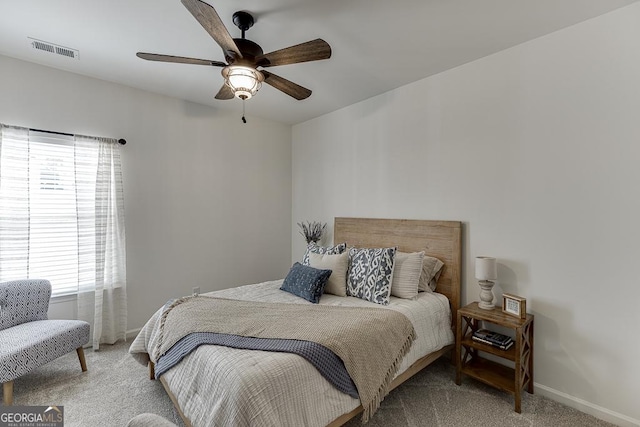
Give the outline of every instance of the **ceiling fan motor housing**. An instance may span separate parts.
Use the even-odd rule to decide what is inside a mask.
[[[250,66],[254,66],[256,57],[263,55],[263,51],[261,47],[256,43],[250,40],[242,38],[235,38],[233,39],[237,46],[239,51],[242,53],[243,58],[237,58],[234,52],[225,52],[225,58],[229,64],[235,63]]]

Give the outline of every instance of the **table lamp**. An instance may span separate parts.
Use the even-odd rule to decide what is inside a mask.
[[[496,259],[492,257],[481,256],[476,257],[475,268],[475,276],[478,281],[481,288],[480,295],[480,301],[478,305],[481,309],[491,310],[495,308],[493,303],[494,297],[492,290],[494,283],[493,281],[497,279],[497,268]]]

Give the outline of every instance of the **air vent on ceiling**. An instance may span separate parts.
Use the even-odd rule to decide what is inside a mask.
[[[43,51],[75,59],[79,59],[79,52],[78,50],[65,47],[48,42],[31,38],[29,38],[32,48]]]

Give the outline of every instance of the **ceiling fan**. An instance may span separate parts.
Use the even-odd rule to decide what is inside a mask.
[[[245,100],[250,98],[260,89],[262,81],[298,100],[305,99],[311,95],[312,91],[266,70],[257,68],[264,68],[327,59],[331,57],[331,48],[328,43],[321,39],[317,39],[264,54],[262,48],[256,43],[245,38],[245,31],[252,27],[255,21],[252,15],[242,10],[233,14],[233,22],[242,32],[242,38],[232,38],[216,11],[212,6],[200,0],[181,0],[183,4],[222,49],[227,62],[140,52],[136,54],[139,58],[154,61],[203,65],[222,67],[222,72],[225,82],[216,95],[215,99],[224,100],[238,98]]]

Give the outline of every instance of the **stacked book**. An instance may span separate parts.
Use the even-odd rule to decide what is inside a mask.
[[[513,339],[509,336],[485,329],[479,329],[472,334],[472,339],[475,341],[490,345],[499,348],[503,350],[508,350],[514,343]]]

